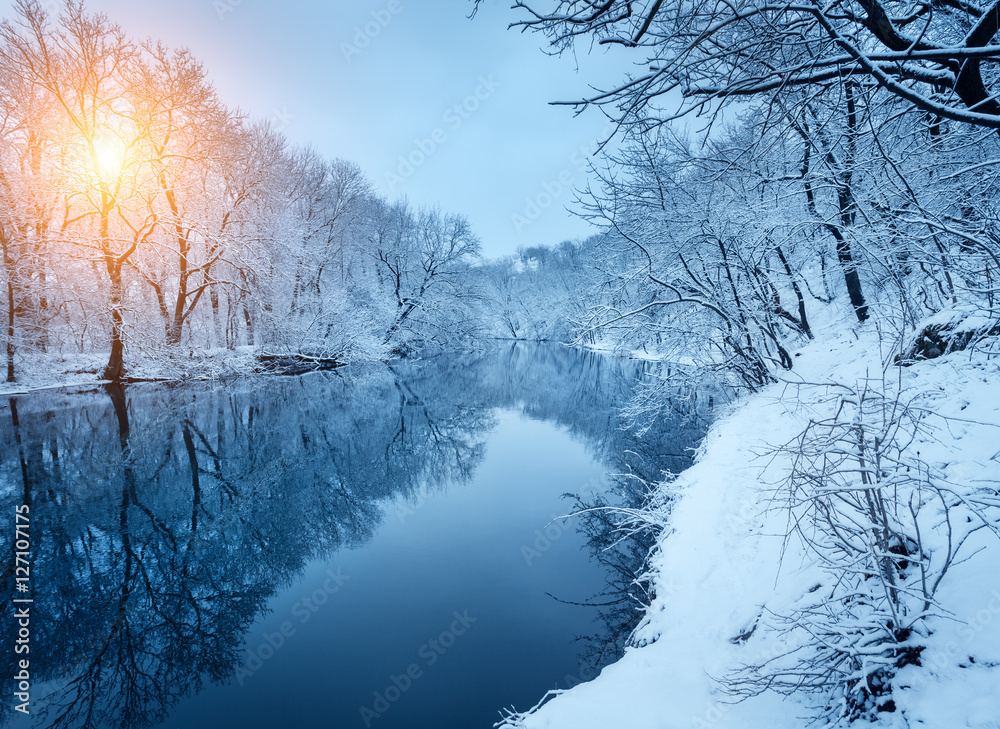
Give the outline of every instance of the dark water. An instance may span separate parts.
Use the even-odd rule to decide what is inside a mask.
[[[615,498],[625,472],[648,477],[684,467],[703,427],[670,409],[640,438],[617,414],[644,375],[642,365],[556,347],[515,347],[476,357],[441,357],[421,362],[216,385],[137,385],[93,392],[51,392],[8,399],[0,408],[0,524],[4,556],[12,553],[17,507],[30,505],[30,593],[15,593],[14,561],[5,556],[0,651],[0,722],[10,727],[382,727],[491,727],[503,707],[528,708],[549,688],[565,687],[594,675],[584,656],[594,647],[574,638],[602,633],[595,608],[578,606],[603,590],[608,574],[590,558],[577,521],[550,521],[571,509],[566,492]],[[13,597],[30,597],[29,654],[17,654]],[[31,717],[16,712],[15,661],[29,658]]]

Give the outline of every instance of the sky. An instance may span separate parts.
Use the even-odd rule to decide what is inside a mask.
[[[269,119],[296,145],[310,145],[325,155],[356,161],[381,193],[393,198],[405,195],[414,205],[440,205],[443,210],[468,216],[488,258],[513,253],[519,246],[550,245],[591,234],[592,228],[566,210],[586,178],[585,160],[608,131],[606,120],[595,108],[575,117],[573,109],[548,103],[583,98],[591,85],[610,85],[622,75],[602,52],[579,57],[546,55],[544,36],[506,28],[522,13],[509,9],[510,0],[488,0],[471,20],[472,0],[354,0],[347,2],[248,0],[85,0],[88,11],[104,13],[136,39],[153,38],[173,47],[187,47],[202,61],[222,100],[252,117]],[[3,18],[12,17],[13,0],[0,0]]]

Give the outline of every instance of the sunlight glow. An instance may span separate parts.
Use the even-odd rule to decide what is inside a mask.
[[[69,187],[78,190],[84,190],[116,182],[130,163],[131,149],[135,142],[126,142],[134,137],[129,126],[115,120],[116,123],[98,123],[87,133],[81,134],[77,129],[68,129],[64,132],[62,152],[60,159],[61,174]]]
[[[105,180],[116,178],[123,165],[125,153],[124,146],[118,136],[111,130],[107,128],[102,128],[95,133],[93,141],[93,159],[98,175]]]

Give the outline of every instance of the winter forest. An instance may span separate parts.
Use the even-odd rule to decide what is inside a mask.
[[[206,65],[190,50],[139,36],[81,1],[16,0],[0,26],[0,229],[4,365],[0,482],[6,594],[21,593],[15,510],[31,505],[31,667],[18,666],[17,621],[4,617],[1,721],[15,727],[272,726],[344,715],[342,726],[471,726],[580,728],[1000,727],[1000,0],[668,1],[516,0],[505,23],[533,46],[535,65],[576,57],[618,74],[546,91],[567,130],[584,118],[605,124],[563,204],[588,232],[487,250],[467,211],[386,192],[377,171],[291,140],[280,125],[224,102]],[[452,16],[465,25],[496,21],[494,0],[419,8],[389,2],[365,16],[388,35],[417,14]],[[342,590],[277,627],[307,576],[340,560],[352,571]],[[260,687],[284,682],[346,686],[335,710],[311,697],[290,706]],[[389,548],[441,564],[415,585],[377,560]],[[317,655],[349,644],[357,669],[292,660],[311,643]],[[368,643],[332,632],[365,615],[379,615]],[[588,634],[586,655],[554,644],[562,629]],[[368,574],[379,576],[379,591],[350,603]],[[480,490],[494,478],[507,506]],[[411,609],[386,613],[400,590]],[[498,598],[486,585],[515,585]]]

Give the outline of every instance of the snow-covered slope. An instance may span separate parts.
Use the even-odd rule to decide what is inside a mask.
[[[968,485],[1000,480],[1000,365],[979,354],[960,352],[902,369],[889,363],[874,329],[811,344],[796,354],[794,371],[783,376],[785,381],[743,401],[715,423],[706,439],[697,463],[664,489],[672,495],[669,524],[651,565],[655,597],[626,654],[594,680],[553,696],[534,712],[509,718],[509,725],[537,729],[689,729],[693,727],[764,729],[801,728],[820,715],[814,695],[781,696],[769,691],[736,704],[717,681],[745,663],[759,663],[792,649],[794,638],[775,629],[775,615],[789,615],[798,601],[831,580],[796,538],[785,539],[790,527],[780,488],[790,468],[790,456],[773,450],[794,440],[811,421],[831,417],[836,388],[824,383],[873,383],[924,412],[921,436],[909,447],[950,483]],[[951,727],[1000,727],[1000,539],[986,527],[974,532],[940,586],[919,663],[901,668],[892,686],[895,711],[878,713],[878,726]],[[925,549],[944,549],[948,534],[926,535]]]

